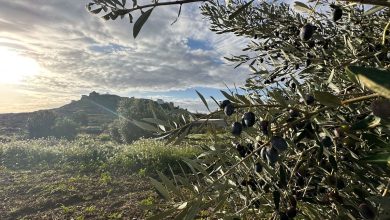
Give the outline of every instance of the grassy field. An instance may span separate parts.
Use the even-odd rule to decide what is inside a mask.
[[[159,203],[159,199],[147,176],[155,176],[157,170],[169,174],[171,169],[175,172],[182,172],[183,165],[180,161],[184,157],[194,157],[200,152],[199,148],[185,143],[180,146],[165,145],[161,142],[152,140],[140,140],[130,145],[122,145],[96,138],[82,137],[74,141],[57,140],[53,139],[39,140],[15,140],[5,143],[0,143],[0,219],[138,219],[142,219],[148,215],[148,211],[142,207],[155,203]]]

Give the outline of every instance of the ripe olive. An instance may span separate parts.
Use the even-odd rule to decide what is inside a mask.
[[[366,203],[361,203],[358,208],[360,215],[365,219],[375,219],[375,215],[376,216],[375,212],[371,206]]]
[[[280,212],[279,215],[279,219],[282,220],[288,220],[289,218],[287,214],[283,212]]]
[[[299,117],[299,111],[298,111],[294,109],[290,109],[289,112],[290,116],[293,118]]]
[[[286,140],[279,136],[273,136],[271,139],[271,146],[277,150],[278,152],[282,152],[286,150],[288,146]]]
[[[277,149],[276,151],[276,149],[272,147],[268,147],[265,152],[267,160],[270,165],[274,165],[277,161],[279,158],[279,154]]]
[[[237,143],[236,148],[241,157],[245,157],[246,155],[246,149],[243,145],[239,144],[238,145]]]
[[[262,166],[258,161],[255,165],[255,171],[258,173],[262,172],[263,167]]]
[[[252,127],[255,123],[255,114],[252,112],[246,112],[245,114],[244,112],[243,119],[244,124],[243,125],[247,127]]]
[[[238,122],[234,122],[232,125],[231,133],[236,136],[239,136],[241,133],[243,128],[242,124]]]
[[[220,108],[223,109],[228,105],[233,104],[229,101],[231,100],[225,100],[220,103]]]
[[[341,8],[340,7],[336,7],[334,11],[333,10],[332,18],[334,22],[335,22],[341,19],[341,18],[343,14],[343,12]]]
[[[306,95],[305,100],[306,104],[309,105],[313,104],[315,100],[315,98],[311,95]]]
[[[308,41],[313,35],[316,29],[316,27],[310,24],[305,24],[300,30],[300,37],[302,41]]]
[[[311,61],[312,60],[308,59],[306,61],[306,67],[310,66],[311,65]]]
[[[309,41],[308,43],[307,41],[307,45],[310,49],[311,48],[315,47],[315,42],[313,41]]]
[[[328,148],[332,146],[333,144],[332,139],[328,136],[326,136],[322,138],[321,143],[323,146],[324,147]]]
[[[295,197],[296,196],[291,196],[293,195],[289,196],[289,202],[291,206],[292,207],[296,207],[297,205],[297,201]]]
[[[261,130],[264,135],[268,135],[269,127],[269,121],[265,120],[261,121],[260,124]]]
[[[224,107],[224,112],[226,116],[230,116],[235,112],[234,107],[232,104],[229,104]]]
[[[297,213],[296,207],[290,207],[287,211],[286,213],[289,218],[293,218],[296,217]]]

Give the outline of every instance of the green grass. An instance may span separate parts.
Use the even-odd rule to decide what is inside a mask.
[[[179,164],[182,158],[189,158],[194,157],[199,154],[200,150],[199,148],[185,143],[180,146],[165,145],[163,142],[149,139],[140,140],[130,144],[119,144],[109,141],[102,141],[86,137],[82,137],[73,141],[50,139],[28,140],[18,140],[5,143],[0,143],[0,165],[8,169],[14,170],[18,169],[33,170],[58,169],[72,171],[98,171],[116,173],[138,173],[139,171],[149,173],[156,171],[169,172],[169,165],[176,171],[181,171]]]

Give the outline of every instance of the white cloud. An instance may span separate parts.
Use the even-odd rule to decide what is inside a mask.
[[[184,5],[181,16],[176,24],[170,25],[176,19],[178,7],[163,7],[155,9],[136,40],[132,38],[132,28],[127,19],[120,21],[106,21],[90,14],[85,9],[86,1],[38,0],[33,2],[26,0],[11,1],[5,0],[0,0],[0,46],[10,47],[34,59],[46,70],[33,79],[24,82],[18,88],[37,94],[41,97],[52,97],[41,104],[49,106],[53,104],[52,98],[56,96],[73,98],[77,95],[88,93],[93,90],[124,94],[130,91],[163,91],[199,87],[211,87],[222,88],[224,81],[228,84],[241,84],[246,77],[245,73],[235,70],[230,66],[223,64],[223,56],[239,53],[246,41],[230,35],[217,35],[208,30],[208,23],[201,15],[196,5]],[[189,38],[207,42],[214,49],[210,50],[190,49],[187,44]]]

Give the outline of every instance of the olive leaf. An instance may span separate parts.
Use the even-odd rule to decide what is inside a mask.
[[[209,111],[210,112],[212,111],[210,110],[206,100],[205,99],[203,95],[196,90],[195,90],[198,95],[201,99],[204,104]]]
[[[310,7],[303,3],[298,1],[295,1],[293,6],[296,11],[307,13],[311,13],[312,11],[312,9]]]
[[[141,15],[137,20],[134,25],[133,30],[133,36],[135,39],[138,35],[143,26],[149,17],[152,12],[154,8],[152,8],[147,11],[141,14]]]
[[[251,5],[254,0],[252,0],[248,2],[244,5],[239,8],[235,11],[229,16],[229,20],[231,20],[241,13],[242,11]]]
[[[390,153],[377,153],[379,154],[374,154],[366,157],[361,159],[364,161],[371,162],[390,162]]]
[[[341,105],[341,100],[336,96],[328,92],[316,91],[315,90],[314,95],[315,99],[319,101],[321,104],[332,107],[336,107]]]
[[[362,84],[382,96],[387,97],[385,98],[390,98],[390,71],[386,70],[382,70],[377,68],[368,67],[348,66],[345,70],[349,72],[355,74]]]

